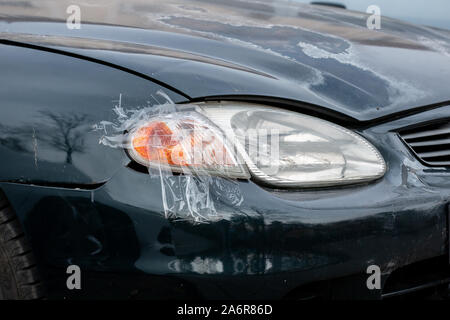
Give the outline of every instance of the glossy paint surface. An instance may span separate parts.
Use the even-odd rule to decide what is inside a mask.
[[[220,208],[231,213],[230,218],[204,224],[166,219],[161,200],[160,179],[124,167],[118,170],[106,184],[94,190],[75,190],[4,183],[0,185],[18,212],[43,267],[52,277],[56,298],[62,295],[82,298],[90,294],[96,295],[111,286],[108,295],[116,294],[121,297],[134,296],[144,298],[188,297],[193,295],[208,298],[280,298],[295,288],[305,283],[361,273],[371,264],[379,265],[385,275],[399,267],[417,261],[445,254],[448,240],[446,228],[448,204],[450,197],[450,173],[449,169],[427,169],[412,156],[393,130],[418,121],[426,121],[450,115],[448,106],[430,112],[371,128],[361,133],[377,146],[387,161],[389,170],[385,177],[371,184],[324,190],[294,190],[288,191],[264,189],[250,181],[238,183],[245,202],[238,208]],[[76,264],[91,275],[86,285],[89,290],[77,293],[64,290],[65,268],[68,264]],[[356,283],[369,296],[377,297],[381,292],[367,291],[364,280]]]
[[[108,148],[98,143],[104,132],[95,129],[96,124],[113,119],[118,115],[113,110],[116,105],[137,107],[163,103],[163,99],[155,93],[161,89],[176,102],[185,101],[185,98],[149,81],[116,69],[88,61],[42,51],[5,45],[0,45],[0,94],[1,98],[0,117],[0,181],[13,181],[25,183],[95,184],[106,181],[118,170],[130,161],[122,150]]]
[[[79,30],[69,30],[64,23],[51,23],[52,19],[62,19],[58,16],[45,13],[46,1],[33,4],[42,10],[35,14],[24,9],[23,14],[11,15],[0,24],[1,38],[54,47],[66,51],[100,59],[138,71],[179,89],[192,98],[209,96],[246,95],[266,96],[295,100],[338,111],[360,120],[368,120],[416,107],[450,100],[448,86],[441,79],[450,77],[450,52],[449,31],[416,26],[391,19],[382,19],[381,30],[369,30],[366,26],[367,15],[350,11],[277,1],[249,2],[245,1],[176,1],[129,2],[124,6],[104,8],[115,18],[98,17],[93,9],[84,10],[85,25]],[[24,14],[30,14],[37,22],[22,22]],[[98,25],[102,23],[109,23],[136,28]]]
[[[365,30],[364,14],[274,3],[232,1],[233,7],[223,1],[170,2],[138,7],[133,1],[120,10],[152,19],[126,21],[127,14],[120,15],[128,25],[152,30],[85,24],[80,31],[69,31],[64,24],[43,20],[38,2],[32,2],[38,15],[35,22],[20,22],[19,15],[2,20],[0,30],[4,44],[0,45],[0,95],[2,99],[0,110],[0,185],[20,218],[50,289],[51,297],[190,298],[282,298],[300,286],[313,282],[362,274],[363,278],[352,286],[363,295],[380,298],[380,291],[369,292],[364,284],[367,265],[380,265],[384,280],[393,270],[413,262],[447,254],[448,243],[448,206],[450,199],[450,172],[448,168],[427,168],[414,157],[395,133],[398,129],[422,122],[450,117],[449,105],[410,116],[397,118],[357,131],[380,149],[389,169],[384,177],[369,184],[314,190],[285,190],[267,189],[251,181],[237,181],[244,200],[239,208],[222,205],[217,208],[227,213],[227,218],[202,224],[165,218],[161,195],[161,180],[128,166],[129,160],[124,151],[97,144],[103,133],[92,126],[116,118],[114,105],[137,107],[161,102],[155,92],[162,90],[175,102],[215,95],[233,96],[238,95],[283,98],[334,111],[359,120],[369,120],[415,107],[449,100],[446,78],[449,74],[448,35],[445,31],[416,27],[391,20],[383,20],[386,26],[380,33]],[[81,293],[66,290],[66,266],[78,264],[86,276]],[[14,46],[8,41],[38,45],[36,49]],[[65,51],[66,55],[43,51],[43,47]],[[75,54],[98,60],[88,62]]]

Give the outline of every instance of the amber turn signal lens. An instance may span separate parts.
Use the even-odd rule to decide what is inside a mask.
[[[197,120],[188,118],[179,118],[175,119],[171,118],[164,121],[158,120],[150,121],[142,124],[132,132],[130,153],[133,159],[142,164],[148,166],[162,165],[173,169],[190,167],[199,170],[204,170],[216,169],[225,170],[236,167],[237,163],[224,143],[224,137],[219,130]]]
[[[163,122],[153,122],[139,128],[133,136],[132,139],[132,145],[135,152],[143,159],[149,162],[155,161],[160,162],[165,162],[169,164],[174,164],[171,158],[171,149],[177,144],[176,141],[172,141],[172,136],[173,134],[169,127]]]

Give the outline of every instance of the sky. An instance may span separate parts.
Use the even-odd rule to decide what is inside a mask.
[[[303,3],[309,3],[312,1],[323,1],[339,3],[346,5],[347,9],[365,12],[369,5],[376,5],[380,7],[382,16],[384,15],[390,17],[399,19],[418,24],[422,24],[441,28],[450,29],[450,0],[330,0],[290,0]]]

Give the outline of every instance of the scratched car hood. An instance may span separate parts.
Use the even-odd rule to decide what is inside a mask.
[[[109,14],[99,16],[93,8],[81,8],[83,16],[82,28],[78,30],[68,29],[65,23],[55,22],[61,16],[49,14],[50,1],[31,2],[34,9],[21,8],[2,11],[12,13],[3,16],[0,25],[1,38],[55,48],[108,62],[138,72],[177,89],[190,98],[200,98],[214,96],[259,96],[294,100],[333,110],[362,121],[369,120],[418,107],[450,101],[449,81],[450,75],[450,31],[414,25],[387,18],[381,18],[381,30],[370,30],[365,26],[368,15],[346,10],[276,1],[173,1],[142,1],[134,0],[118,5],[104,6]]]

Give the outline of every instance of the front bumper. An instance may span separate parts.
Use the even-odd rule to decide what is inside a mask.
[[[382,298],[385,282],[394,271],[417,262],[448,255],[448,205],[450,201],[450,168],[427,168],[415,159],[394,131],[413,121],[426,121],[450,112],[448,107],[382,124],[360,132],[382,152],[388,166],[387,174],[381,179],[369,184],[318,190],[289,191],[264,189],[252,182],[238,182],[244,200],[239,210],[228,208],[227,218],[200,224],[191,221],[166,219],[161,199],[160,180],[129,168],[124,167],[102,186],[94,190],[72,189],[4,183],[0,184],[22,221],[43,272],[47,278],[51,297],[120,297],[155,298],[274,299],[288,297],[301,297],[317,284],[332,285],[331,296],[339,298]],[[77,263],[84,273],[83,290],[74,292],[66,289],[66,266]],[[366,281],[369,276],[366,271],[370,265],[380,266],[382,288],[369,291]]]

